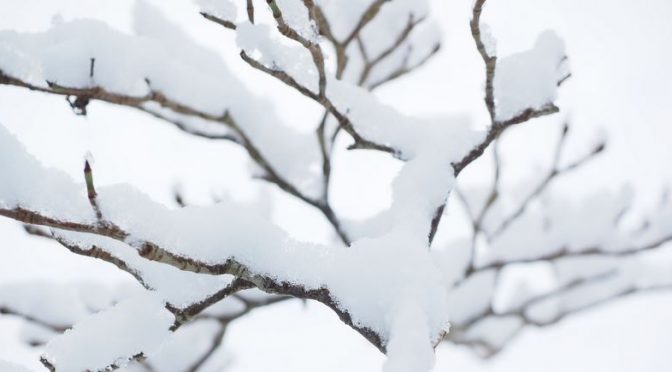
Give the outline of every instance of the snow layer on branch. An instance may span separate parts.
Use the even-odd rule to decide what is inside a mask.
[[[375,237],[382,236],[394,231],[402,231],[427,245],[427,239],[431,222],[437,207],[444,202],[454,183],[453,169],[450,163],[428,153],[406,162],[393,182],[393,198],[391,207],[368,219],[357,221],[350,221],[345,225],[349,232],[354,238]]]
[[[70,242],[84,249],[90,249],[95,246],[102,249],[125,262],[128,267],[140,276],[146,286],[156,291],[165,301],[178,308],[183,308],[202,300],[227,286],[232,280],[230,276],[220,276],[204,275],[183,271],[173,267],[143,259],[137,254],[137,250],[120,241],[91,234],[73,232],[62,230],[54,230],[55,236]]]
[[[111,92],[133,96],[144,96],[152,90],[161,92],[170,99],[217,117],[228,111],[239,126],[279,174],[300,185],[307,185],[305,193],[317,195],[321,174],[319,167],[320,152],[316,138],[311,134],[301,134],[282,124],[271,103],[253,95],[227,67],[216,53],[199,46],[177,26],[168,21],[160,12],[144,2],[138,2],[135,12],[135,35],[129,35],[110,28],[102,22],[90,20],[80,20],[55,24],[49,31],[38,33],[18,33],[10,31],[0,31],[0,51],[4,57],[0,61],[0,72],[45,88],[47,81],[74,88],[85,88],[99,86]],[[93,75],[90,77],[91,59],[95,59]]]
[[[112,364],[122,365],[126,363],[128,358],[142,352],[147,354],[156,349],[169,335],[169,329],[174,321],[173,315],[165,308],[165,304],[159,296],[147,292],[135,298],[124,300],[109,310],[92,315],[79,323],[62,335],[50,341],[46,346],[44,356],[60,371],[100,370]]]
[[[284,19],[290,27],[299,33],[303,37],[313,42],[319,42],[319,36],[317,30],[317,26],[310,20],[307,7],[305,6],[303,1],[291,0],[275,0],[282,13]]]
[[[533,48],[527,51],[511,55],[498,60],[494,81],[494,88],[496,103],[496,118],[501,121],[509,119],[529,108],[538,109],[550,104],[556,99],[558,83],[567,73],[565,58],[564,42],[552,31],[545,31],[538,38]]]
[[[248,22],[244,22],[239,25],[237,29],[236,38],[237,45],[250,56],[254,58],[264,65],[272,70],[285,72],[292,78],[297,81],[299,85],[306,87],[314,93],[318,93],[318,82],[319,78],[317,69],[309,52],[297,43],[287,45],[287,41],[276,34],[271,32],[273,28],[266,24],[253,24]]]
[[[445,117],[425,120],[408,117],[381,103],[370,92],[343,81],[329,80],[327,92],[329,97],[340,112],[346,113],[357,132],[365,138],[377,143],[391,146],[399,151],[398,156],[407,160],[393,183],[393,202],[389,209],[368,220],[349,224],[348,228],[354,237],[378,236],[397,229],[407,230],[412,236],[426,238],[429,234],[429,226],[437,208],[444,203],[454,183],[454,173],[452,164],[458,161],[483,138],[483,134],[472,129],[468,120],[461,117]]]
[[[74,184],[68,176],[56,170],[44,168],[41,163],[27,153],[25,147],[10,133],[0,124],[0,173],[3,178],[0,182],[0,208],[12,209],[18,207],[28,208],[42,213],[48,216],[80,221],[93,221],[95,217],[86,199],[82,197],[86,192],[84,188]]]
[[[483,133],[473,130],[467,117],[445,117],[426,119],[410,117],[380,102],[377,97],[364,89],[347,82],[331,79],[328,83],[327,94],[339,111],[345,113],[359,134],[367,139],[380,144],[388,145],[400,151],[400,156],[408,160],[417,157],[422,154],[430,154],[444,162],[450,163],[459,160],[483,138]]]
[[[497,41],[492,32],[491,27],[487,24],[482,22],[480,26],[481,34],[481,39],[484,45],[487,55],[491,57],[497,55]]]
[[[26,317],[31,321],[25,322],[20,332],[20,338],[28,344],[45,344],[51,339],[60,333],[62,329],[66,329],[91,313],[97,312],[108,308],[122,299],[140,293],[137,286],[133,287],[124,284],[111,288],[102,283],[88,282],[78,282],[63,284],[59,284],[40,281],[28,281],[24,282],[9,283],[2,286],[0,296],[3,300],[0,307]]]
[[[410,303],[406,303],[396,310],[390,329],[391,340],[387,346],[388,358],[382,371],[387,372],[428,371],[434,366],[434,357],[433,346],[427,336],[430,332],[425,321],[425,314],[416,304]]]

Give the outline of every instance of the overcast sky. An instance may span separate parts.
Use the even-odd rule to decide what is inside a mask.
[[[573,77],[561,90],[561,114],[518,129],[504,140],[505,162],[512,179],[532,174],[548,160],[548,150],[563,119],[574,124],[569,146],[577,151],[605,135],[609,142],[606,154],[571,179],[561,183],[565,191],[577,195],[601,188],[618,189],[628,182],[637,192],[636,207],[654,203],[665,184],[672,182],[672,145],[671,136],[672,62],[672,2],[665,0],[629,1],[623,0],[492,0],[483,15],[498,41],[498,52],[501,56],[530,47],[540,31],[551,28],[566,41]],[[61,97],[49,97],[13,88],[0,87],[0,123],[12,132],[42,161],[80,178],[83,157],[89,151],[93,153],[98,184],[130,182],[160,201],[169,202],[172,189],[178,183],[191,201],[206,202],[215,194],[243,199],[268,195],[275,201],[277,222],[301,240],[324,240],[328,230],[314,212],[249,178],[245,154],[234,146],[192,138],[133,111],[92,103],[88,118],[75,117]],[[447,345],[439,349],[436,371],[625,371],[660,372],[672,367],[672,293],[634,297],[570,319],[548,329],[527,331],[498,357],[484,365],[466,350]],[[232,371],[369,371],[378,369],[383,357],[318,303],[305,307],[297,301],[258,311],[232,326],[225,341],[235,358]],[[468,30],[470,0],[434,0],[433,11],[445,31],[443,48],[436,58],[422,70],[379,91],[382,100],[412,115],[467,115],[477,125],[485,124],[486,114],[482,101],[482,64],[474,48]],[[129,279],[105,265],[68,255],[51,244],[26,238],[17,223],[0,219],[0,283],[36,277],[65,282],[76,280],[120,281]],[[153,1],[198,38],[199,42],[219,51],[231,68],[239,72],[255,92],[275,100],[287,122],[309,131],[320,110],[273,80],[249,70],[239,59],[230,34],[203,21],[188,0]],[[384,155],[355,156],[347,153],[335,168],[334,205],[344,215],[353,217],[369,215],[389,203],[389,183],[398,167]],[[130,0],[0,0],[0,28],[25,31],[46,29],[56,14],[66,19],[86,17],[100,18],[123,30],[129,30]],[[13,339],[19,322],[0,318],[0,359],[37,364]],[[466,175],[468,183],[483,181],[486,176],[477,169]]]

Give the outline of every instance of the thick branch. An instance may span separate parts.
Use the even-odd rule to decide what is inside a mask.
[[[103,224],[90,225],[85,223],[64,221],[21,208],[9,209],[0,209],[0,215],[11,218],[24,223],[51,227],[74,231],[90,233],[122,241],[138,249],[139,255],[146,259],[176,267],[180,270],[213,275],[232,275],[242,281],[249,282],[261,290],[268,293],[293,296],[297,298],[310,299],[321,302],[334,310],[342,321],[363,335],[366,339],[384,353],[385,346],[381,337],[373,330],[355,324],[347,310],[341,309],[337,301],[332,297],[328,288],[307,288],[301,285],[284,281],[279,281],[268,276],[256,273],[249,268],[232,257],[218,263],[204,262],[196,259],[175,254],[150,241],[140,239],[136,236],[129,240],[130,234],[119,227],[111,221],[107,221]]]

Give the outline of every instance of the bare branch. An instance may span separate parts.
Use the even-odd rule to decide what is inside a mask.
[[[226,20],[220,18],[210,14],[203,12],[199,13],[206,19],[220,25],[224,27],[232,30],[236,30],[237,26],[233,22]],[[250,1],[249,0],[248,4],[252,2]]]
[[[247,11],[248,19],[250,23],[254,24],[255,19],[254,18],[254,7],[253,0],[247,0],[247,5],[246,7]]]
[[[88,160],[85,161],[84,173],[88,199],[91,206],[95,213],[98,220],[101,221],[103,217],[99,207],[96,199],[97,195],[94,184],[93,178],[93,174]]]
[[[490,56],[487,51],[484,43],[482,39],[480,20],[484,4],[485,4],[486,0],[475,0],[472,12],[472,18],[470,23],[471,33],[476,45],[478,51],[485,64],[486,79],[485,82],[485,103],[489,113],[492,122],[495,122],[495,110],[494,87],[493,83],[497,61],[497,56]]]

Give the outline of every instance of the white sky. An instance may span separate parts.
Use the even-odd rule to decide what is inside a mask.
[[[492,26],[500,56],[529,47],[542,29],[552,28],[565,39],[574,76],[561,90],[561,116],[532,123],[506,138],[508,174],[514,178],[527,175],[544,163],[561,118],[569,118],[574,125],[571,146],[579,150],[601,133],[606,133],[610,145],[605,155],[561,186],[571,193],[582,193],[595,188],[618,188],[626,181],[636,186],[638,206],[653,202],[664,184],[672,181],[670,127],[672,88],[672,23],[672,3],[668,0],[627,1],[623,0],[491,0],[483,19]],[[207,201],[212,194],[230,193],[239,198],[249,198],[261,193],[272,195],[277,204],[277,222],[301,239],[324,239],[327,230],[315,213],[296,202],[279,197],[275,191],[247,179],[246,155],[234,146],[187,137],[173,129],[129,110],[92,103],[89,118],[76,118],[62,98],[45,96],[0,86],[0,122],[18,136],[30,151],[46,163],[80,178],[82,158],[89,149],[96,158],[95,169],[98,184],[130,182],[159,200],[168,201],[173,186],[178,180],[190,200]],[[629,371],[656,372],[669,370],[672,360],[672,294],[640,296],[570,319],[551,329],[525,331],[501,356],[483,365],[468,352],[448,346],[439,349],[437,371]],[[231,327],[225,342],[235,354],[234,371],[369,371],[377,369],[382,357],[360,337],[316,304],[303,308],[298,302],[261,310]],[[479,124],[485,120],[481,86],[482,66],[468,33],[470,0],[434,0],[433,8],[445,31],[443,50],[425,69],[380,91],[382,99],[403,111],[417,115],[466,114]],[[66,254],[53,245],[25,238],[17,224],[0,219],[0,283],[36,277],[67,282],[73,280],[119,280],[123,277],[107,266]],[[174,18],[199,37],[199,41],[218,50],[258,93],[274,98],[287,121],[309,130],[319,110],[306,104],[303,98],[240,63],[230,35],[202,20],[186,0],[155,1]],[[335,168],[335,207],[345,216],[367,215],[389,202],[389,182],[397,167],[384,155],[345,155]],[[46,28],[54,15],[61,14],[64,18],[91,17],[103,19],[126,30],[131,0],[0,0],[0,29],[35,30]],[[28,363],[27,355],[12,342],[17,322],[0,319],[0,358]],[[467,176],[469,183],[484,180],[484,167],[477,167]]]

